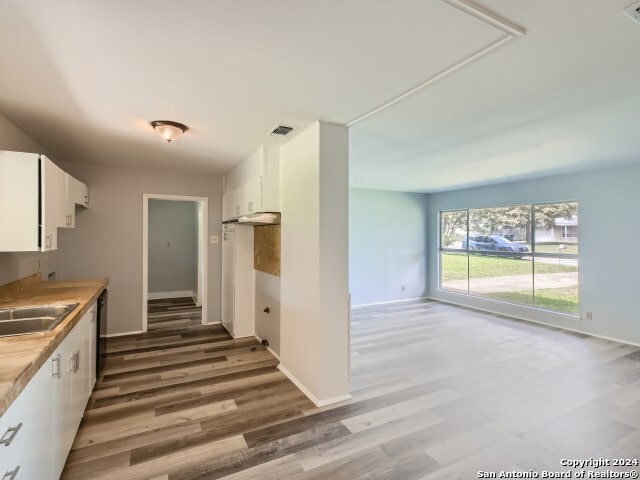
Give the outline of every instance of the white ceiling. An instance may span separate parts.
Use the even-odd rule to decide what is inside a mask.
[[[347,125],[504,37],[506,33],[441,0],[400,0],[395,2],[263,0],[118,0],[32,1],[0,0],[0,111],[58,159],[150,167],[202,173],[224,173],[269,139],[265,135],[278,121],[303,128],[318,119]],[[433,191],[629,162],[639,161],[640,63],[640,26],[621,13],[630,0],[482,0],[482,6],[502,19],[524,29],[527,33],[375,114],[353,124],[350,130],[351,182],[353,186],[411,191]],[[147,122],[165,119],[186,123],[191,131],[169,146],[157,137]]]

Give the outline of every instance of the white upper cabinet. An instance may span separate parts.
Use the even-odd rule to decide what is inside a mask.
[[[65,194],[60,196],[62,203],[61,207],[63,215],[59,215],[59,227],[75,228],[75,213],[76,205],[84,207],[88,207],[88,190],[86,185],[65,172],[61,171],[64,179],[64,190]]]
[[[263,212],[280,212],[279,195],[279,147],[263,145],[244,161],[225,176],[223,200],[223,220],[228,220],[252,213]]]
[[[39,205],[40,199],[38,178],[39,174],[39,155],[27,153],[0,151],[0,232],[0,251],[35,251],[40,250],[39,234]]]
[[[75,204],[88,205],[88,195],[86,186],[69,175],[43,155],[31,153],[0,151],[0,230],[4,233],[0,237],[0,251],[7,252],[30,251],[48,251],[57,249],[57,227],[73,227],[75,223]]]
[[[76,205],[84,207],[88,207],[89,205],[88,189],[86,185],[73,177],[69,175],[67,176],[68,182],[67,186],[68,190],[69,201],[75,206]]]

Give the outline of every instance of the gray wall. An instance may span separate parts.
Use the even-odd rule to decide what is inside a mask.
[[[109,277],[111,282],[109,289],[109,334],[140,331],[142,327],[142,236],[143,194],[147,193],[209,197],[208,235],[221,235],[221,211],[222,177],[184,174],[163,171],[80,163],[61,163],[62,168],[88,185],[90,200],[90,208],[84,211],[77,211],[76,229],[60,229],[59,234],[59,252],[62,278],[72,279]],[[208,254],[208,322],[220,322],[221,262],[220,244],[207,244]]]
[[[426,293],[426,255],[427,195],[416,193],[404,193],[351,188],[349,196],[350,207],[349,232],[349,256],[351,301],[353,306],[424,297]]]
[[[186,291],[197,293],[196,277],[197,273],[197,216],[196,203],[192,201],[178,201],[150,199],[148,209],[148,291],[152,293]]]
[[[6,284],[34,274],[41,271],[43,280],[47,279],[50,274],[57,276],[58,264],[58,255],[57,251],[43,253],[37,252],[0,252],[0,285]],[[0,150],[46,153],[36,142],[5,117],[0,114]],[[0,235],[7,235],[7,232],[1,231]]]
[[[429,227],[428,231],[429,293],[431,297],[572,329],[640,344],[640,319],[635,302],[640,264],[634,248],[640,233],[637,210],[640,203],[640,165],[601,170],[453,191],[429,195]],[[593,320],[577,320],[566,316],[468,297],[438,290],[438,212],[443,210],[472,207],[496,206],[521,203],[564,201],[575,200],[580,201],[580,309],[582,315],[589,310],[593,313]]]

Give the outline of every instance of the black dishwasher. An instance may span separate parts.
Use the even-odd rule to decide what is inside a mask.
[[[97,301],[97,346],[96,353],[97,357],[96,366],[96,378],[99,379],[105,363],[106,358],[107,338],[107,314],[108,292],[106,288],[99,297]]]

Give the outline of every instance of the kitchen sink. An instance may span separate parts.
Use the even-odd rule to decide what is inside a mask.
[[[50,331],[54,329],[67,315],[77,307],[78,303],[73,304],[45,305],[5,308],[0,308],[0,336],[22,335],[26,334]]]

